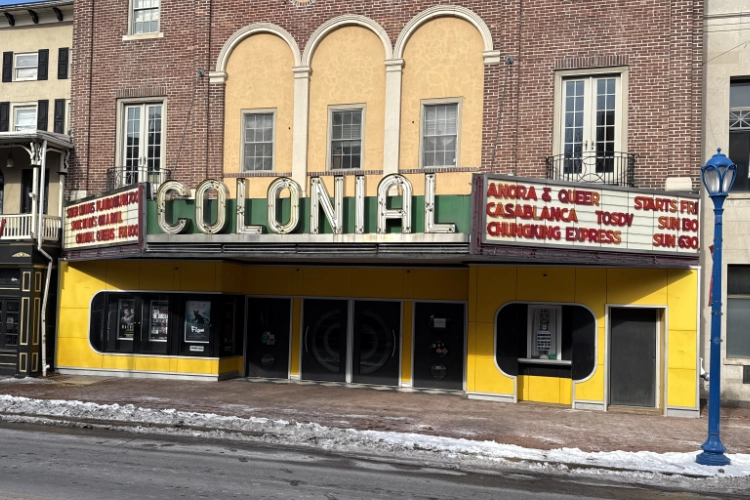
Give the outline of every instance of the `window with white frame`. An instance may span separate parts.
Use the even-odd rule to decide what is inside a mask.
[[[164,162],[165,153],[164,149],[164,102],[152,102],[138,103],[126,102],[121,105],[121,117],[119,142],[120,172],[122,177],[116,184],[120,186],[143,182],[150,182],[159,183],[158,176]]]
[[[730,87],[729,132],[729,156],[737,166],[737,173],[732,192],[750,192],[750,80],[744,80],[732,81]]]
[[[132,11],[131,14],[131,34],[146,34],[159,32],[160,10],[160,0],[131,0]]]
[[[352,107],[344,109],[330,109],[329,114],[330,130],[329,128],[330,146],[329,169],[362,169],[363,130],[364,120],[364,107]]]
[[[422,111],[422,150],[421,167],[458,167],[458,141],[459,119],[459,102],[443,102],[441,103],[424,103]]]
[[[37,80],[38,74],[38,52],[32,53],[19,53],[14,55],[15,59],[14,64],[14,78],[16,81]]]
[[[625,136],[624,109],[624,93],[621,73],[604,73],[595,75],[581,74],[559,75],[558,105],[559,113],[556,135],[557,139],[556,164],[557,174],[563,179],[579,182],[602,182],[610,184],[620,184],[627,171],[629,158],[623,147],[623,140]]]
[[[275,113],[271,110],[262,110],[243,113],[243,171],[247,172],[254,171],[272,171],[274,168],[274,143]]]
[[[750,265],[729,265],[727,269],[727,301],[726,324],[726,356],[730,358],[750,358],[750,331],[747,326],[750,322]]]
[[[26,106],[16,106],[13,110],[13,131],[35,130],[37,127],[37,109],[35,105],[28,105]]]

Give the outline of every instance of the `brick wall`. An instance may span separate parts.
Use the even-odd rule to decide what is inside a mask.
[[[166,167],[173,170],[176,178],[192,186],[209,176],[219,176],[222,169],[223,87],[207,82],[223,44],[239,28],[257,22],[275,23],[292,33],[302,50],[311,33],[324,21],[346,13],[368,16],[382,25],[394,43],[405,24],[420,11],[438,4],[455,4],[471,9],[483,18],[492,33],[496,51],[514,57],[514,64],[485,67],[485,104],[482,145],[482,165],[484,170],[536,177],[545,176],[544,158],[552,154],[554,70],[568,64],[598,66],[626,61],[629,68],[628,121],[628,152],[638,153],[637,187],[663,188],[667,176],[691,176],[697,189],[700,159],[700,118],[702,70],[702,0],[621,0],[613,3],[596,0],[472,0],[435,2],[427,0],[316,0],[312,5],[297,7],[288,0],[162,0],[162,38],[124,42],[122,38],[127,32],[128,2],[117,0],[76,0],[72,93],[72,125],[76,151],[68,188],[99,192],[104,186],[106,168],[116,165],[116,98],[127,93],[146,95],[162,92],[167,99]],[[207,76],[196,76],[201,69]]]

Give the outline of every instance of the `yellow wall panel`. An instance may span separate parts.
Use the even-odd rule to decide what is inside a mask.
[[[184,291],[200,291],[205,292],[218,291],[217,280],[217,273],[216,269],[219,264],[212,262],[186,262],[181,262],[177,265],[179,277],[179,290]]]
[[[235,357],[223,358],[219,359],[219,374],[229,373],[236,372],[241,374],[243,372],[242,365],[242,356],[233,356]]]
[[[413,302],[408,301],[404,301],[402,307],[402,322],[401,377],[401,382],[410,383],[412,378],[412,353],[413,347],[412,343],[413,339]]]
[[[291,172],[293,107],[294,103],[294,76],[292,70],[294,59],[290,46],[281,38],[273,34],[261,33],[247,38],[235,46],[227,62],[226,67],[224,137],[224,173],[239,173],[241,169],[242,132],[244,128],[243,111],[258,110],[275,110],[275,134],[274,172]],[[251,193],[257,187],[264,198],[269,179],[250,179]],[[232,191],[235,190],[236,183],[235,179],[227,179]]]
[[[302,300],[298,298],[293,298],[292,315],[291,349],[290,364],[290,374],[294,376],[300,376],[300,354],[301,340]]]
[[[669,406],[692,407],[696,407],[697,376],[697,372],[695,368],[691,369],[671,368],[668,371],[668,390],[667,403]]]
[[[135,369],[141,371],[168,372],[170,368],[169,357],[139,357],[141,356],[135,358]]]
[[[602,326],[605,314],[605,304],[603,300],[607,292],[607,273],[606,269],[589,268],[577,268],[575,271],[575,291],[574,302],[589,307],[597,319],[599,326]]]
[[[107,262],[106,273],[106,284],[108,290],[121,290],[132,291],[140,289],[140,261],[114,260]]]
[[[607,272],[607,303],[613,304],[663,305],[667,303],[667,269],[617,269],[609,268]]]
[[[494,325],[490,323],[475,323],[475,332],[469,331],[473,338],[474,349],[468,360],[469,369],[473,369],[475,378],[474,387],[474,392],[492,393],[512,395],[514,390],[514,378],[503,375],[497,367],[495,360],[494,347]]]
[[[536,302],[573,302],[575,298],[575,284],[576,272],[575,268],[522,267],[518,267],[517,300]]]
[[[142,290],[151,291],[166,291],[175,289],[174,268],[178,267],[178,263],[169,261],[142,261],[140,267],[140,285]]]
[[[412,269],[410,273],[414,282],[414,288],[413,293],[415,298],[426,300],[456,300],[463,301],[467,300],[469,273],[467,269],[444,270]]]
[[[218,359],[208,359],[195,357],[197,358],[177,358],[177,372],[181,373],[208,374],[218,375]]]
[[[597,365],[594,373],[591,378],[583,382],[576,383],[575,395],[577,400],[588,401],[604,401],[604,374],[605,368],[604,364]]]
[[[559,403],[561,404],[572,405],[572,379],[559,379]]]
[[[476,275],[477,285],[476,289],[477,297],[477,307],[476,320],[479,322],[494,322],[497,310],[505,303],[516,300],[517,267],[492,267],[476,266]]]
[[[301,295],[310,296],[343,297],[350,297],[353,269],[349,268],[341,268],[309,267],[307,268],[302,268],[301,274],[303,275],[302,284],[302,291]]]
[[[437,18],[424,24],[415,31],[406,44],[403,57],[405,62],[402,79],[400,158],[400,169],[412,169],[420,167],[420,134],[423,99],[461,98],[458,167],[478,167],[481,163],[481,149],[484,77],[483,44],[481,36],[476,28],[468,22],[454,17]],[[440,174],[439,185],[454,174]]]
[[[668,341],[668,368],[672,368],[695,369],[697,359],[696,354],[697,342],[695,330],[676,330],[670,329]]]
[[[698,307],[698,284],[699,270],[682,270],[670,269],[668,272],[668,295],[669,317],[669,329],[688,330],[696,328],[696,318]]]
[[[383,44],[379,37],[367,28],[356,26],[347,26],[332,31],[317,45],[311,61],[311,68],[309,108],[309,123],[318,125],[310,127],[308,138],[308,170],[313,171],[327,171],[329,106],[365,104],[362,167],[366,170],[383,170],[383,160],[385,97],[385,56]]]
[[[607,321],[603,320],[598,322],[599,327],[597,333],[597,364],[604,365],[606,364],[606,327],[606,322]]]
[[[121,355],[103,355],[102,364],[102,369],[123,370],[136,370],[137,358],[138,357]]]
[[[88,307],[85,309],[61,308],[59,312],[59,323],[57,335],[58,338],[71,338],[88,339],[88,332],[90,315]]]
[[[218,289],[225,293],[235,293],[240,294],[244,293],[245,286],[246,272],[247,267],[241,265],[230,263],[221,263],[217,265],[217,271]]]
[[[102,356],[91,349],[87,339],[75,338],[62,339],[58,342],[56,360],[57,366],[64,367],[98,368],[102,368]]]
[[[351,284],[351,297],[374,298],[400,298],[404,296],[404,276],[407,270],[399,269],[357,268],[352,270]]]
[[[524,398],[529,401],[549,403],[559,404],[561,402],[560,385],[560,379],[551,377],[525,376],[519,376],[519,379],[523,379],[524,388],[528,387],[528,395]]]
[[[295,295],[297,288],[302,288],[302,272],[297,270],[299,268],[282,266],[249,266],[246,271],[245,278],[245,292],[250,295]]]
[[[95,293],[105,289],[106,271],[107,261],[92,261],[90,262],[70,264],[65,262],[60,262],[60,277],[61,281],[60,286],[61,289],[60,308],[89,308],[91,299]]]

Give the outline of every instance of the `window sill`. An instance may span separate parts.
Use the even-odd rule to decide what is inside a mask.
[[[567,360],[555,360],[545,359],[523,358],[519,358],[518,363],[529,364],[557,365],[562,366],[571,366],[573,361]]]
[[[750,357],[725,357],[723,365],[738,365],[742,366],[746,365],[750,365]]]
[[[441,167],[423,167],[415,169],[400,169],[399,172],[401,174],[413,174],[436,173],[444,173],[467,172],[476,172],[480,171],[480,168],[472,167],[464,167],[446,166]]]
[[[123,35],[122,40],[125,41],[132,41],[150,39],[154,39],[163,38],[164,35],[163,32],[158,32],[156,33],[133,34]]]
[[[34,81],[38,81],[38,78],[34,77],[36,78],[23,78],[11,80],[14,82],[25,82]]]
[[[340,176],[352,176],[375,175],[382,175],[384,170],[373,170],[351,169],[334,169],[330,170],[313,172],[307,172],[307,177]]]
[[[291,172],[260,171],[246,171],[248,172],[234,173],[227,173],[223,174],[224,178],[249,178],[272,177],[291,177]]]

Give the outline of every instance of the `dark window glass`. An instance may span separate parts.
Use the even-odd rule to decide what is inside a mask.
[[[730,295],[750,295],[750,266],[736,265],[729,265],[727,273],[728,284],[727,285],[727,293]]]
[[[0,269],[0,288],[20,288],[19,270],[15,269]]]

